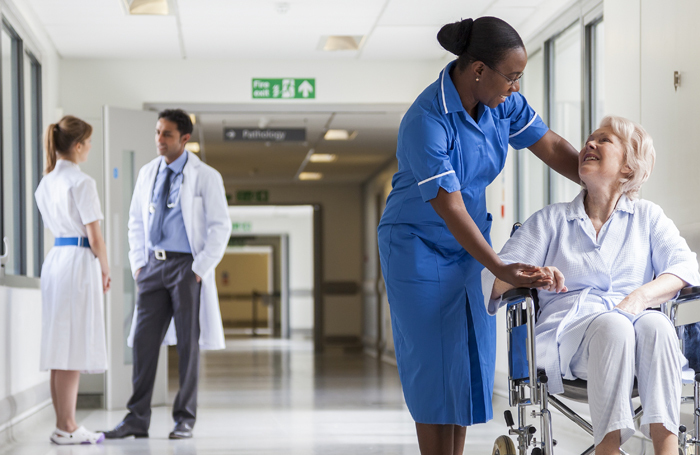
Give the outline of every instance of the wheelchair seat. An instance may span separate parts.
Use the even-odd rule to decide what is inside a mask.
[[[571,380],[562,379],[562,383],[565,391],[559,395],[573,401],[584,403],[588,403],[587,388],[587,381],[579,378]],[[532,298],[534,308],[535,322],[539,313],[539,301],[536,289],[518,288],[510,290],[503,294],[502,298],[506,301],[513,300],[517,300],[528,296]],[[636,377],[635,376],[632,394],[632,398],[639,397]],[[546,371],[538,369],[538,377]]]
[[[572,380],[562,379],[564,390],[564,392],[560,395],[570,400],[588,404],[587,389],[587,381],[582,379],[576,379]],[[632,398],[636,398],[639,397],[636,376],[632,393]]]

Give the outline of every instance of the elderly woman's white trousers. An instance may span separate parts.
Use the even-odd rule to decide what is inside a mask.
[[[682,358],[675,331],[670,321],[663,313],[656,311],[646,311],[633,321],[624,315],[614,311],[601,314],[590,323],[580,346],[571,362],[570,367],[575,377],[588,380],[588,398],[594,432],[594,441],[597,446],[610,431],[621,430],[621,445],[634,434],[633,409],[631,395],[635,375],[637,379],[639,394],[644,412],[640,424],[642,432],[649,438],[649,424],[660,423],[669,431],[677,435],[679,423],[680,403],[682,384],[681,380]]]

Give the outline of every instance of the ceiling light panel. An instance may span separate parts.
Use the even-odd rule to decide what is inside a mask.
[[[340,129],[328,129],[324,135],[324,139],[330,141],[346,141],[355,139],[357,135],[357,131],[351,131]]]
[[[127,5],[127,10],[130,15],[169,15],[169,9],[168,0],[124,0]]]
[[[363,41],[363,36],[359,35],[358,36],[344,35],[333,35],[331,36],[325,36],[321,37],[319,48],[322,50],[327,51],[358,51]]]
[[[301,172],[299,175],[299,180],[320,180],[323,178],[323,174],[318,172]]]
[[[315,163],[329,163],[333,162],[337,160],[337,155],[333,154],[324,154],[314,153],[309,158],[310,162]]]

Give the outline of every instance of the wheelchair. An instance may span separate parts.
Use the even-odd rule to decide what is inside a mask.
[[[531,455],[553,455],[556,442],[552,434],[552,416],[549,405],[555,408],[592,436],[593,432],[592,424],[573,411],[556,396],[548,394],[547,375],[536,368],[535,354],[536,350],[535,341],[536,295],[532,289],[518,288],[504,293],[503,300],[507,307],[506,318],[509,367],[508,391],[510,407],[517,407],[517,427],[510,410],[505,411],[506,425],[510,427],[509,434],[517,437],[517,455],[526,455],[531,447]],[[666,313],[681,336],[684,327],[700,321],[700,286],[683,288],[676,300],[663,304],[661,310]],[[679,428],[679,455],[700,454],[700,370],[694,377],[694,396],[682,398],[681,403],[693,402],[694,425],[690,432],[683,424]],[[561,396],[574,401],[587,403],[587,385],[585,380],[563,380],[564,390]],[[492,455],[516,455],[516,446],[508,435],[501,435],[494,443]],[[527,406],[535,407],[531,412],[532,419],[539,417],[540,434],[538,439],[536,426],[527,423]],[[634,412],[634,421],[638,422],[643,412],[640,405]],[[594,452],[593,444],[581,454],[588,455]],[[683,352],[683,336],[679,340]],[[636,383],[632,396],[636,398]]]

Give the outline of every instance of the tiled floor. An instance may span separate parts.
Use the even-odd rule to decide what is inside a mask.
[[[250,455],[327,455],[418,454],[414,425],[403,401],[396,368],[360,353],[350,354],[332,350],[320,356],[314,356],[310,342],[261,339],[231,339],[225,351],[206,352],[202,359],[198,420],[193,440],[169,441],[167,436],[172,426],[169,407],[154,407],[150,439],[107,441],[99,446],[58,447],[47,442],[53,423],[52,411],[49,407],[14,429],[14,442],[0,450],[1,455],[96,455],[141,454],[198,455],[221,454]],[[468,429],[466,453],[490,455],[496,437],[507,430],[501,419],[506,401],[498,397],[494,400],[496,420]],[[579,432],[555,417],[555,437],[559,440],[556,455],[577,455],[591,443]],[[111,411],[79,411],[80,423],[91,429],[111,428],[123,418],[124,411]],[[630,447],[630,453],[643,453],[637,442],[637,448]]]

